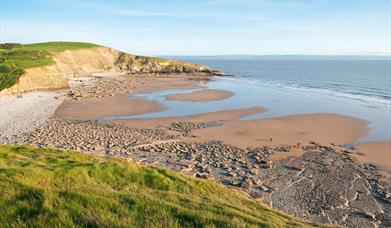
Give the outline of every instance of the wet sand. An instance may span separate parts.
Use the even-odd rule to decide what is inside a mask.
[[[160,103],[139,98],[131,97],[128,95],[139,93],[144,93],[175,89],[195,89],[201,88],[205,85],[206,81],[202,78],[198,80],[191,80],[190,78],[178,77],[159,77],[135,76],[121,75],[114,77],[110,75],[95,77],[80,78],[73,80],[71,84],[73,99],[69,99],[63,102],[55,112],[54,117],[67,120],[93,120],[100,117],[111,116],[144,114],[148,113],[161,111],[165,109]]]
[[[106,122],[121,125],[132,128],[147,128],[168,127],[171,123],[181,121],[191,121],[195,122],[210,121],[219,121],[223,123],[225,122],[232,121],[239,119],[242,117],[258,113],[265,111],[265,109],[260,107],[251,107],[253,108],[239,109],[225,110],[214,112],[204,113],[196,115],[191,116],[179,117],[153,118],[147,118],[143,119],[139,118],[131,119],[111,120]]]
[[[54,115],[55,118],[70,120],[93,120],[100,117],[141,114],[160,111],[164,110],[164,106],[157,102],[144,100],[135,98],[129,98],[125,95],[119,95],[119,96],[96,98],[87,98],[80,100],[69,100],[65,101],[59,106]]]
[[[132,128],[151,128],[168,127],[172,122],[185,121],[199,122],[206,121],[220,121],[223,125],[216,127],[192,130],[193,137],[187,137],[182,140],[186,142],[203,142],[213,140],[219,140],[223,142],[240,148],[269,146],[274,147],[284,145],[294,146],[299,142],[301,146],[308,145],[308,141],[315,141],[326,145],[335,144],[351,144],[359,138],[365,136],[368,132],[366,121],[350,117],[336,114],[314,114],[290,116],[259,120],[238,120],[242,117],[264,111],[265,110],[259,107],[253,107],[255,108],[230,110],[207,113],[185,117],[172,117],[162,118],[114,120],[108,122]],[[270,157],[273,160],[280,160],[289,157],[297,157],[303,154],[304,150],[292,148],[290,152],[286,152],[276,153]]]
[[[191,78],[177,77],[136,77],[131,80],[127,79],[123,82],[131,85],[133,93],[144,93],[161,91],[165,90],[178,89],[194,89],[203,88],[208,81],[202,79],[192,80]]]
[[[223,142],[240,148],[269,146],[274,147],[284,145],[292,146],[296,144],[307,145],[309,141],[315,141],[325,145],[336,144],[349,144],[368,134],[367,123],[363,120],[336,114],[324,114],[324,113],[290,116],[259,120],[239,120],[240,118],[265,111],[262,107],[251,107],[253,108],[225,110],[182,117],[170,117],[160,118],[112,120],[108,122],[132,128],[169,128],[172,123],[183,121],[197,122],[212,121],[220,121],[221,126],[192,130],[191,137],[185,137],[181,140],[188,142],[203,142],[211,140],[219,140]],[[129,98],[123,94],[113,94],[115,95],[100,97],[85,97],[79,100],[66,100],[56,111],[54,117],[69,120],[94,120],[98,117],[143,114],[165,110],[160,103],[139,98]],[[119,78],[120,85],[125,85],[132,90],[131,94],[171,89],[187,89],[202,88],[206,81],[197,81],[180,78],[139,78]],[[361,153],[353,155],[362,163],[376,164],[383,172],[390,172],[391,168],[390,142],[374,142],[359,145],[358,148]],[[203,90],[191,93],[173,94],[166,96],[167,99],[189,101],[204,101],[222,99],[232,96],[231,92],[223,90]],[[303,155],[303,149],[292,148],[289,152],[276,153],[271,156],[271,160],[280,160],[289,157],[297,157]]]
[[[205,140],[210,139],[219,140],[241,148],[245,148],[249,146],[261,146],[266,145],[270,146],[287,145],[293,145],[297,143],[305,144],[309,141],[315,141],[324,144],[348,144],[353,142],[357,139],[367,134],[367,125],[365,121],[351,117],[335,114],[326,114],[321,113],[314,114],[290,116],[260,120],[234,121],[226,123],[220,127],[197,130],[193,133],[198,136],[200,140]]]
[[[385,175],[388,177],[391,177],[391,141],[376,141],[374,142],[370,142],[362,143],[357,145],[357,149],[353,155],[360,163],[367,164],[372,164]]]
[[[388,162],[385,157],[391,155],[389,149],[391,144],[387,142],[380,143],[376,142],[358,145],[357,150],[347,151],[339,144],[350,144],[368,133],[366,121],[347,116],[323,113],[289,116],[258,120],[240,120],[245,116],[263,112],[264,108],[259,107],[225,110],[182,117],[173,117],[146,119],[127,119],[103,121],[124,126],[114,126],[94,121],[98,117],[139,114],[160,111],[165,109],[160,103],[133,97],[129,98],[129,94],[148,92],[168,89],[201,88],[204,82],[172,78],[166,79],[127,78],[122,76],[114,78],[105,78],[89,82],[77,79],[70,96],[56,111],[54,118],[33,132],[20,138],[16,143],[85,151],[93,154],[125,158],[142,164],[168,168],[201,178],[213,179],[224,184],[240,188],[250,195],[292,215],[304,217],[312,221],[323,222],[332,217],[337,225],[342,218],[347,221],[352,220],[354,224],[375,224],[372,218],[358,218],[352,210],[341,206],[350,205],[370,215],[381,214],[377,220],[388,221],[386,199],[390,196],[389,192],[373,192],[387,185],[378,174],[378,168],[386,176]],[[351,156],[356,156],[360,163],[376,164],[376,169],[356,162]],[[314,211],[319,205],[324,214],[324,218]],[[360,195],[346,189],[360,189]],[[312,191],[307,191],[317,185],[315,198]],[[296,143],[306,147],[293,148]],[[333,200],[325,202],[323,195]],[[64,121],[62,119],[88,121]]]
[[[220,90],[206,89],[204,90],[198,91],[190,93],[182,93],[166,95],[165,97],[168,101],[169,100],[188,101],[193,102],[212,101],[223,100],[233,96],[235,94],[231,92],[226,90]]]

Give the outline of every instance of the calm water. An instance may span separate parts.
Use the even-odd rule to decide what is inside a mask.
[[[317,60],[313,61],[303,60],[220,60],[215,60],[189,59],[193,62],[200,63],[250,81],[261,86],[270,86],[287,87],[305,90],[316,93],[327,93],[334,96],[344,96],[365,101],[373,105],[380,105],[391,106],[391,61],[383,60]]]
[[[192,102],[169,101],[164,98],[166,94],[192,92],[196,90],[173,90],[137,95],[147,99],[159,101],[167,107],[165,111],[140,115],[117,117],[115,118],[146,118],[172,116],[181,116],[228,109],[244,108],[256,106],[261,106],[267,108],[266,112],[247,117],[244,119],[258,119],[289,115],[313,113],[337,113],[356,117],[367,121],[370,129],[370,134],[358,141],[380,140],[391,139],[391,62],[382,60],[350,60],[332,61],[320,60],[314,61],[296,60],[240,60],[202,59],[190,59],[190,61],[208,66],[236,76],[232,77],[221,77],[206,85],[210,89],[225,89],[235,92],[234,96],[226,100],[206,102]]]

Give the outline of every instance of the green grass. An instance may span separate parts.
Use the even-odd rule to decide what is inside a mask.
[[[11,227],[29,226],[48,227],[71,227],[75,226],[90,227],[104,226],[111,227],[128,226],[135,227],[276,227],[313,226],[268,208],[239,192],[209,181],[205,181],[177,174],[167,170],[156,168],[139,167],[124,160],[103,158],[94,156],[90,156],[75,152],[69,152],[52,149],[41,149],[8,145],[1,145],[0,150],[0,224]]]
[[[6,73],[0,74],[0,91],[4,89],[8,88],[17,83],[21,75],[22,76],[24,74],[24,70],[22,69],[17,69]]]
[[[6,45],[4,44],[0,45],[0,91],[6,88],[8,88],[15,84],[23,73],[21,70],[28,68],[49,65],[53,63],[52,54],[55,53],[67,50],[87,48],[94,47],[98,45],[88,43],[72,42],[48,42],[46,43],[41,43],[21,45],[19,44]]]

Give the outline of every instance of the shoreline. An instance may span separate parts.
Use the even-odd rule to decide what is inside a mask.
[[[174,78],[141,78],[124,75],[116,77],[89,77],[73,80],[71,89],[66,100],[59,100],[51,106],[50,110],[40,117],[42,121],[11,141],[16,143],[81,151],[97,155],[124,158],[143,165],[151,165],[166,168],[200,178],[212,179],[222,184],[237,188],[246,192],[255,199],[259,199],[273,207],[298,217],[317,222],[339,224],[346,220],[354,224],[374,224],[370,219],[355,214],[352,210],[343,206],[347,203],[366,213],[379,214],[388,207],[376,198],[388,199],[391,180],[383,170],[366,163],[376,162],[368,151],[356,158],[357,153],[362,149],[366,151],[373,150],[373,145],[359,145],[354,149],[348,149],[344,145],[349,144],[368,133],[367,122],[353,117],[336,114],[322,113],[297,115],[255,120],[241,120],[242,117],[264,112],[266,108],[256,107],[216,111],[181,117],[122,119],[96,121],[96,118],[156,112],[164,110],[164,106],[158,102],[134,97],[135,94],[174,89],[205,89],[205,82]],[[326,202],[306,190],[319,186],[317,191],[339,200]],[[366,198],[353,196],[348,192],[340,191],[349,187],[367,192]],[[33,105],[43,102],[36,97],[29,110],[33,113],[38,113],[40,109]],[[7,109],[23,112],[21,104]],[[308,208],[320,207],[324,214],[319,214]],[[375,189],[379,184],[385,191],[380,193]],[[20,121],[20,127],[30,122]],[[28,96],[14,99],[28,100]],[[372,208],[364,207],[370,203]],[[329,178],[324,179],[325,172]],[[343,183],[337,180],[346,179]]]

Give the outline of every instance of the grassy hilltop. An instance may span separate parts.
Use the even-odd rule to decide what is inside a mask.
[[[54,64],[53,56],[59,57],[56,55],[67,50],[73,50],[88,49],[98,47],[107,51],[106,55],[98,50],[93,50],[83,57],[81,53],[75,54],[76,59],[80,60],[72,63],[66,62],[62,64],[68,64],[66,72],[70,69],[76,70],[73,72],[68,72],[68,74],[76,75],[80,74],[85,75],[87,74],[114,68],[120,71],[124,71],[132,73],[159,73],[163,74],[172,73],[200,73],[213,74],[220,73],[207,67],[196,64],[173,60],[153,57],[138,56],[126,53],[106,47],[88,43],[72,42],[46,42],[48,43],[24,44],[10,43],[4,44],[0,44],[0,91],[4,89],[9,88],[18,83],[19,78],[23,75],[30,77],[35,77],[33,84],[29,85],[32,90],[43,87],[49,87],[46,89],[56,89],[49,86],[45,85],[45,81],[49,81],[55,77],[60,81],[65,76],[64,72],[59,69],[57,71],[44,72],[40,72],[39,75],[28,75],[25,70],[29,68],[46,66]],[[85,69],[91,69],[91,72],[77,72],[77,69]]]
[[[40,149],[29,147],[6,146],[2,145],[0,149],[0,224],[12,226],[64,227],[81,226],[85,227],[106,226],[168,227],[195,226],[222,227],[304,227],[313,225],[298,220],[268,208],[239,192],[214,183],[184,176],[167,170],[149,167],[140,167],[123,160],[84,155],[80,153],[63,151],[51,149]]]
[[[52,56],[55,53],[61,52],[67,50],[79,49],[86,48],[97,47],[97,45],[88,43],[74,42],[47,42],[47,43],[25,44],[27,45],[17,44],[0,44],[0,91],[13,85],[17,82],[20,76],[24,74],[24,69],[29,68],[42,66],[49,65],[54,63]]]

